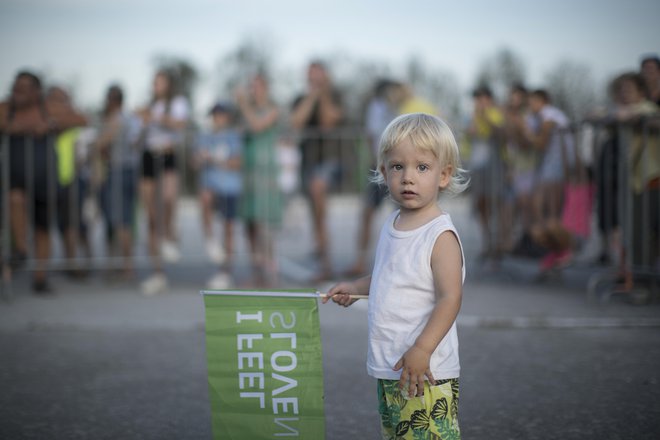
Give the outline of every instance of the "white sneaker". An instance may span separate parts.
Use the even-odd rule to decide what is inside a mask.
[[[180,259],[180,253],[177,246],[175,242],[167,240],[163,240],[161,247],[161,254],[163,258],[166,262],[173,263],[177,263]]]
[[[141,283],[141,287],[142,293],[146,296],[153,296],[163,292],[167,289],[168,283],[167,279],[164,274],[160,273],[152,275]]]
[[[207,288],[211,290],[222,290],[227,289],[231,287],[233,283],[231,276],[225,272],[220,271],[213,276],[207,283]]]
[[[214,263],[218,265],[222,264],[225,260],[226,255],[224,251],[220,245],[216,241],[210,240],[212,241],[207,241],[206,248],[207,254],[210,260]]]

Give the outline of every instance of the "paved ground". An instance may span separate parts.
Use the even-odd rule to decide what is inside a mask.
[[[187,246],[185,263],[168,269],[173,283],[169,293],[153,298],[141,297],[136,283],[111,282],[101,273],[82,283],[73,283],[59,275],[52,279],[59,292],[53,299],[36,298],[29,293],[26,274],[18,274],[12,286],[13,301],[0,304],[0,439],[203,439],[211,437],[205,363],[203,306],[198,292],[214,268],[204,261],[192,211],[184,205],[182,216]],[[448,204],[465,244],[469,272],[459,324],[462,363],[460,416],[464,439],[656,439],[660,434],[660,305],[636,306],[617,296],[607,303],[588,302],[585,287],[591,271],[579,266],[566,272],[563,279],[541,284],[534,281],[535,267],[528,262],[506,261],[498,271],[474,262],[479,242],[466,202],[457,200]],[[347,310],[329,305],[320,307],[325,369],[327,439],[379,438],[374,381],[365,374],[366,303],[359,303]],[[323,290],[327,285],[312,285],[307,279],[314,271],[309,262],[308,226],[304,204],[294,201],[279,241],[285,284],[292,287],[309,286]],[[334,199],[331,214],[334,259],[338,271],[348,266],[353,258],[358,203],[354,199]],[[249,272],[241,268],[237,273],[238,282],[249,283]]]

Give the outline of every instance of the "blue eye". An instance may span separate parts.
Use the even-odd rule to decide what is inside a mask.
[[[428,170],[428,166],[424,164],[422,164],[418,166],[418,168],[420,171],[424,171]]]

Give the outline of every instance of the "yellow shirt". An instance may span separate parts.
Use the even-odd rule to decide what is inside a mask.
[[[421,98],[417,97],[414,97],[407,100],[400,106],[399,111],[399,115],[414,113],[425,113],[438,116],[439,112],[437,108],[429,102]]]
[[[55,147],[57,158],[58,180],[61,185],[68,185],[73,181],[75,174],[75,143],[80,132],[80,128],[71,128],[61,133],[57,138],[55,143]]]
[[[501,127],[504,123],[504,115],[497,107],[486,108],[484,117],[476,117],[474,121],[477,137],[483,139],[487,139],[491,137],[493,127]]]

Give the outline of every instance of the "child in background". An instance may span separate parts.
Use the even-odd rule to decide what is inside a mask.
[[[240,135],[231,125],[233,121],[232,112],[228,104],[216,103],[209,112],[212,118],[212,129],[199,135],[196,146],[195,163],[200,172],[200,201],[207,254],[212,261],[219,266],[219,271],[208,283],[208,287],[212,289],[223,289],[229,287],[232,282],[229,272],[233,250],[233,227],[238,211],[239,196],[241,191],[242,184],[240,171],[241,167],[242,144]],[[218,209],[223,217],[224,223],[224,251],[219,244],[219,240],[214,239],[213,228],[214,209]]]
[[[372,275],[350,282],[343,282],[331,288],[323,302],[330,300],[347,307],[355,301],[350,295],[369,294],[369,336],[367,366],[368,373],[377,379],[383,439],[460,438],[458,420],[459,374],[460,370],[456,321],[461,304],[465,268],[461,243],[450,217],[437,205],[440,192],[459,193],[465,188],[460,169],[458,147],[450,128],[437,117],[421,113],[401,115],[388,125],[381,139],[378,158],[378,181],[386,183],[392,199],[399,207],[386,221],[380,233]]]

